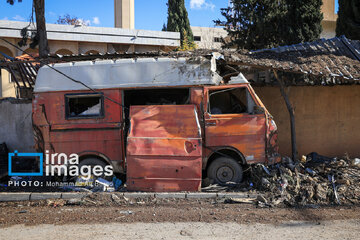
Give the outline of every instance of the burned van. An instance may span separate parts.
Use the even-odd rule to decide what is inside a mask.
[[[243,170],[246,165],[257,163],[273,163],[279,160],[277,144],[277,129],[273,119],[244,76],[240,74],[225,84],[216,71],[215,59],[197,58],[165,58],[143,58],[64,63],[45,66],[39,70],[34,91],[33,106],[33,123],[37,150],[41,152],[70,154],[75,152],[79,157],[79,165],[111,165],[115,172],[127,174],[127,189],[139,191],[200,191],[201,179],[208,178],[215,183],[241,182],[243,178]]]

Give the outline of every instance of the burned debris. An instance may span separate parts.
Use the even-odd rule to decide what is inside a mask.
[[[259,205],[275,206],[282,203],[289,206],[293,206],[315,204],[319,205],[334,204],[356,204],[360,203],[360,161],[358,158],[352,159],[346,157],[342,159],[324,157],[315,153],[311,153],[305,157],[304,155],[300,162],[293,162],[289,157],[284,157],[282,163],[267,167],[261,164],[251,167],[250,172],[250,181],[253,186],[258,192],[263,194],[263,200],[259,201]]]

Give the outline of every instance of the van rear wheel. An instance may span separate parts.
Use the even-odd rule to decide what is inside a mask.
[[[219,157],[212,162],[208,168],[207,173],[208,178],[213,181],[213,182],[221,185],[230,182],[240,183],[242,181],[243,177],[243,170],[241,165],[234,159],[226,157]]]

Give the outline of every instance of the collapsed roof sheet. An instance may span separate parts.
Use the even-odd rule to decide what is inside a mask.
[[[360,41],[349,40],[345,37],[337,37],[330,39],[321,39],[317,41],[287,46],[283,46],[270,49],[266,49],[250,52],[238,52],[234,53],[228,52],[224,52],[225,62],[267,69],[274,69],[282,71],[309,74],[321,77],[329,77],[343,80],[356,81],[360,80]]]

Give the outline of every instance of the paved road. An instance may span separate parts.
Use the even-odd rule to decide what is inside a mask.
[[[31,226],[17,225],[7,228],[0,229],[0,233],[1,239],[30,239],[34,240],[49,239],[72,239],[95,239],[99,240],[120,239],[259,239],[263,240],[296,239],[337,239],[359,239],[360,229],[360,220],[338,220],[340,221],[310,222],[290,222],[277,225],[265,224],[258,224],[218,223],[189,222],[179,223],[134,223],[128,224],[120,223],[102,224],[62,225],[43,225]]]

